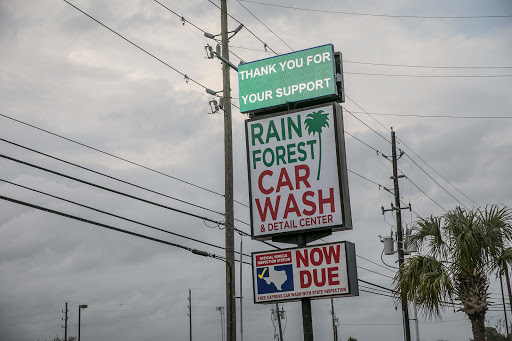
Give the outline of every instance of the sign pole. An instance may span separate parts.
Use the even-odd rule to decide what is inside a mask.
[[[234,264],[235,266],[234,253],[234,222],[233,187],[233,162],[232,139],[232,128],[230,82],[230,68],[226,63],[222,63],[223,79],[224,117],[224,138],[225,160],[225,226],[226,270],[226,322],[227,326],[226,333],[228,341],[236,341],[236,302]],[[221,27],[222,49],[222,57],[229,61],[228,31],[227,10],[227,0],[221,0]]]
[[[302,298],[301,301],[302,313],[303,325],[304,341],[313,341],[313,327],[312,323],[311,302],[311,298]],[[297,247],[306,247],[306,234],[297,234]]]

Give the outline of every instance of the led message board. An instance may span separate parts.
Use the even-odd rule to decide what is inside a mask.
[[[294,103],[308,101],[314,99],[323,99],[329,101],[338,99],[342,90],[341,74],[336,78],[337,69],[333,44],[329,44],[274,57],[238,65],[239,96],[240,112],[255,112],[289,103]],[[341,69],[341,61],[339,61],[338,69]],[[336,85],[337,80],[341,86]]]

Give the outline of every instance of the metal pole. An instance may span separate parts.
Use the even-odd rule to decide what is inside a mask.
[[[64,341],[68,341],[67,334],[67,328],[68,312],[68,302],[66,302],[65,305],[66,305],[65,314],[65,336]]]
[[[416,299],[413,304],[414,306],[414,313],[415,327],[416,337],[416,341],[420,341],[419,330],[419,323],[417,313],[417,308]]]
[[[331,298],[331,311],[332,319],[333,337],[334,341],[338,341],[337,337],[337,333],[335,319],[334,309],[333,302],[333,298]]]
[[[189,329],[190,341],[192,341],[192,317],[191,300],[191,290],[189,287],[189,298],[188,296],[189,304]]]
[[[393,174],[395,202],[397,229],[398,254],[399,260],[399,267],[401,271],[404,263],[403,236],[401,214],[400,201],[398,175],[397,165],[396,144],[395,133],[391,128],[392,146],[392,152]],[[404,332],[404,341],[411,341],[410,334],[410,329],[408,307],[407,299],[404,290],[401,289],[401,298],[402,312]]]
[[[230,68],[226,63],[222,63],[223,79],[224,117],[224,138],[225,160],[225,220],[226,274],[226,307],[227,341],[236,341],[236,300],[234,271],[229,271],[235,269],[234,250],[234,219],[233,196],[233,167],[232,134],[231,102],[230,85]],[[222,57],[229,60],[228,30],[227,9],[227,0],[221,0],[221,21]]]
[[[242,310],[243,304],[243,297],[242,282],[243,284],[242,277],[242,269],[243,261],[242,263],[243,249],[243,239],[241,233],[240,235],[240,285],[240,334],[241,332],[240,337],[241,341],[243,341],[243,308]]]
[[[79,306],[79,312],[78,327],[78,340],[76,341],[80,341],[80,336],[81,320],[81,309]]]
[[[504,315],[506,330],[507,339],[510,340],[509,328],[508,323],[506,307],[505,302],[503,286],[502,280],[502,276],[500,273],[500,282],[502,298],[503,307]]]
[[[304,341],[313,341],[313,332],[312,319],[311,306],[311,302],[310,298],[302,298],[301,301],[302,313],[303,325]],[[306,246],[306,239],[305,234],[298,234],[297,237],[297,243],[298,247],[302,247]]]
[[[276,303],[277,318],[278,322],[279,335],[280,341],[283,341],[283,336],[281,320],[281,311],[280,311],[278,303]]]

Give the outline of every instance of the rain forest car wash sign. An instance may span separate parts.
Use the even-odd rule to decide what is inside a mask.
[[[246,129],[250,190],[252,238],[266,239],[287,233],[309,232],[321,229],[351,229],[351,223],[343,130],[341,107],[336,103],[330,103],[296,111],[247,120]]]
[[[327,99],[337,96],[337,90],[335,78],[335,72],[334,49],[332,44],[325,45],[274,57],[238,65],[239,96],[240,112],[249,112],[293,102],[298,102],[322,97]]]

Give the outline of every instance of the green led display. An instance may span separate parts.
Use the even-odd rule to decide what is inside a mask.
[[[328,44],[287,54],[238,65],[239,96],[240,112],[250,112],[255,110],[277,106],[290,102],[297,102],[319,97],[336,95],[334,49],[332,44]]]

